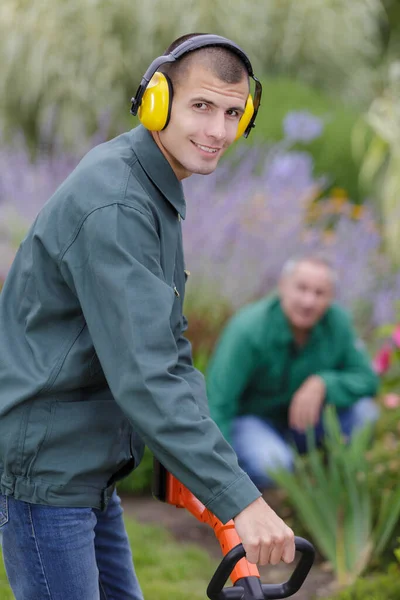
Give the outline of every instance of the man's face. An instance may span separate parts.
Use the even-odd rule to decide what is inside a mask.
[[[334,287],[330,270],[324,265],[305,261],[297,264],[293,272],[282,277],[279,286],[282,308],[292,326],[299,330],[306,330],[310,329],[319,321],[326,311],[333,299]]]
[[[240,83],[230,84],[222,81],[210,70],[200,64],[195,63],[189,67],[187,76],[175,86],[170,120],[166,129],[154,134],[156,141],[173,168],[179,180],[194,174],[208,174],[214,171],[222,155],[235,139],[239,121],[243,113],[249,92],[249,85],[245,75]]]

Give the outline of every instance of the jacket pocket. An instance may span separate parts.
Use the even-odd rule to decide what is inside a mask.
[[[0,494],[0,528],[4,526],[8,521],[8,497],[5,495]]]
[[[145,447],[139,435],[131,429],[131,432],[129,437],[130,443],[130,460],[126,461],[111,477],[106,484],[110,485],[128,476],[132,471],[138,467],[143,457]]]
[[[112,397],[108,399],[88,399],[81,401],[53,401],[51,422],[44,440],[30,469],[30,475],[51,483],[64,485],[70,482],[99,486],[104,485],[115,472],[131,459],[130,440],[130,426],[128,421]]]

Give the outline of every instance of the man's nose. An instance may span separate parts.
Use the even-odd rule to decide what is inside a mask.
[[[303,299],[303,306],[306,308],[313,308],[316,302],[316,298],[315,295],[309,292],[309,293],[304,294]]]
[[[216,111],[210,118],[207,128],[206,132],[207,136],[215,138],[217,140],[224,140],[226,136],[225,112]]]

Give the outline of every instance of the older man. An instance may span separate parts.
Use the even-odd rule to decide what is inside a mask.
[[[301,453],[306,451],[306,428],[314,428],[317,443],[321,443],[323,436],[321,417],[323,407],[330,404],[336,406],[343,433],[349,437],[355,429],[377,420],[378,408],[372,398],[377,390],[378,382],[362,345],[355,337],[349,316],[333,301],[336,275],[330,264],[320,256],[308,256],[286,262],[279,282],[278,293],[246,306],[235,315],[224,331],[211,360],[207,377],[208,393],[211,414],[225,436],[233,445],[242,467],[260,489],[272,486],[272,480],[267,473],[279,468],[291,469],[293,465],[293,441]]]

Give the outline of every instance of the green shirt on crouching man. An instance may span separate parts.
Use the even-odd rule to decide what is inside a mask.
[[[235,416],[252,415],[265,418],[279,426],[286,427],[288,408],[293,394],[310,375],[318,375],[324,380],[326,388],[325,403],[332,404],[339,409],[349,407],[363,396],[375,396],[379,382],[371,366],[368,356],[355,336],[349,317],[345,311],[336,304],[332,305],[313,329],[305,346],[299,349],[295,344],[293,334],[278,297],[274,295],[262,299],[243,308],[233,317],[224,330],[209,364],[206,380],[211,415],[219,426],[226,439],[230,439],[231,426]]]
[[[148,131],[141,126],[91,150],[45,205],[21,245],[0,296],[0,492],[26,502],[59,506],[106,508],[115,483],[141,461],[144,441],[160,461],[225,523],[261,495],[239,466],[235,454],[209,416],[203,375],[193,368],[190,345],[183,335],[187,325],[182,313],[185,279],[180,218],[185,218],[185,202],[182,186]]]

